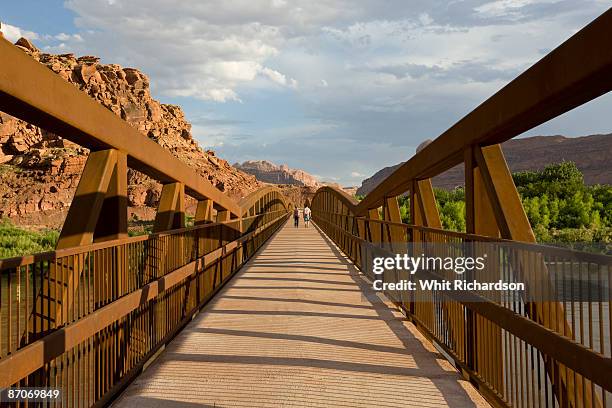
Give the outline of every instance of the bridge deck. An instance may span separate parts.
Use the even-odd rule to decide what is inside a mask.
[[[296,229],[288,222],[217,296],[171,343],[164,352],[124,393],[115,404],[120,407],[227,406],[402,406],[432,407],[437,406],[488,406],[483,400],[392,305],[379,297],[333,244],[314,227]]]

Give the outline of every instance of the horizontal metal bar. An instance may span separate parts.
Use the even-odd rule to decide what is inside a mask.
[[[0,259],[0,271],[43,261],[51,261],[63,257],[123,245],[146,241],[152,238],[173,235],[198,230],[203,230],[213,228],[222,225],[228,225],[238,222],[238,218],[223,222],[213,222],[205,224],[200,224],[190,227],[154,233],[153,234],[123,238],[74,247],[18,257]],[[263,216],[260,214],[250,217],[241,218],[243,221]],[[266,213],[271,214],[285,212],[282,210]]]
[[[514,249],[521,249],[550,256],[563,257],[573,261],[590,262],[602,265],[607,265],[612,266],[612,256],[598,253],[581,251],[569,248],[557,247],[549,245],[519,241],[515,241],[507,239],[467,233],[417,225],[387,221],[380,219],[366,219],[362,216],[356,216],[333,212],[327,212],[327,214],[364,220],[371,224],[381,224],[437,234],[462,239],[466,241],[487,242],[503,244]]]
[[[206,299],[203,303],[196,305],[178,325],[170,332],[164,336],[160,342],[159,342],[128,372],[99,400],[94,403],[93,407],[106,407],[120,392],[124,390],[135,377],[142,372],[148,360],[158,352],[160,348],[171,341],[192,319],[192,314],[203,307],[211,301],[214,297],[225,285],[228,281],[223,281],[220,285],[213,289],[212,293]],[[278,221],[283,217],[278,217],[277,219],[271,222],[272,224]]]

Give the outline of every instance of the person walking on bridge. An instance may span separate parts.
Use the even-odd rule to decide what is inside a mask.
[[[294,226],[297,228],[299,225],[299,210],[296,206],[293,213],[294,222]]]
[[[304,220],[305,228],[308,228],[311,217],[311,211],[309,207],[307,206],[306,205],[303,211]]]

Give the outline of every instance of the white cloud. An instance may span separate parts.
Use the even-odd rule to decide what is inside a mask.
[[[285,75],[279,72],[269,68],[265,67],[261,67],[260,72],[274,82],[280,85],[285,85],[293,88],[297,87],[297,80],[290,78],[288,79]]]
[[[303,14],[296,7],[281,0],[252,1],[240,0],[233,2],[218,1],[204,2],[191,0],[175,3],[159,0],[68,0],[66,6],[79,14],[76,23],[81,29],[82,44],[75,39],[58,38],[79,53],[98,53],[107,61],[137,67],[150,75],[154,92],[163,95],[189,97],[220,102],[241,100],[242,88],[252,86],[274,89],[295,89],[299,83],[294,78],[268,63],[270,59],[277,55],[288,37],[308,29],[312,23],[310,10],[318,10],[322,7],[306,7]]]
[[[241,101],[237,94],[232,89],[226,88],[215,88],[208,86],[199,86],[197,82],[190,86],[186,84],[176,88],[167,87],[164,93],[169,96],[192,97],[204,100],[210,100],[218,102],[225,102],[231,100],[241,102]]]
[[[55,39],[64,42],[68,41],[83,42],[83,37],[79,34],[72,34],[60,33],[58,34],[53,36],[49,36],[47,35],[43,37],[48,40],[51,39]]]
[[[534,5],[543,4],[550,4],[559,3],[561,0],[494,0],[496,1],[488,2],[476,8],[475,9],[479,17],[485,18],[498,17],[508,17],[517,19],[524,16],[521,12],[523,8]]]
[[[21,29],[21,28],[2,22],[0,30],[2,31],[4,37],[8,40],[12,42],[16,41],[22,37],[28,38],[30,40],[36,40],[40,37],[37,33],[30,31]]]
[[[468,81],[478,81],[478,65],[487,71],[485,82],[491,82],[491,75],[497,72],[505,79],[504,72],[513,74],[540,57],[540,49],[560,42],[567,30],[567,22],[549,13],[517,23],[499,22],[499,17],[521,15],[526,8],[549,4],[557,0],[475,0],[472,7],[465,4],[418,0],[410,3],[391,0],[386,8],[371,0],[288,1],[282,0],[214,0],[205,2],[190,0],[173,3],[161,0],[68,0],[65,5],[76,13],[81,39],[58,37],[64,45],[78,53],[98,53],[107,61],[138,67],[151,76],[154,94],[189,97],[220,102],[243,101],[243,93],[265,89],[292,89],[309,101],[327,102],[342,99],[332,95],[357,83],[359,87],[350,92],[350,100],[372,107],[371,94],[402,102],[408,92],[413,95],[431,88],[430,80],[436,88],[440,82],[455,83],[458,87]],[[426,67],[426,74],[441,70],[436,77],[418,83],[371,68],[397,67],[408,64]],[[470,63],[471,74],[466,75],[466,62]],[[498,84],[491,83],[488,91]]]
[[[432,24],[434,21],[429,15],[428,13],[421,13],[418,18],[420,23],[425,26]]]

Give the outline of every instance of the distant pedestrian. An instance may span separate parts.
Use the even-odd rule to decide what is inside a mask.
[[[304,223],[306,228],[308,228],[311,217],[311,211],[309,207],[307,206],[305,206],[304,211],[303,209]]]
[[[299,209],[296,207],[294,210],[293,214],[294,220],[294,226],[297,228],[299,225]]]

